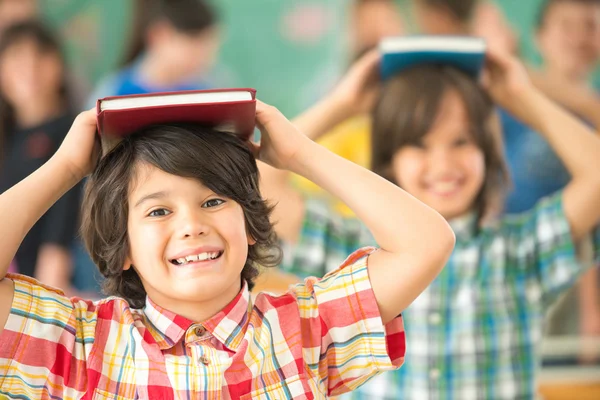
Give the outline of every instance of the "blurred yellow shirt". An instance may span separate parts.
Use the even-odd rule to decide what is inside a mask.
[[[370,142],[370,118],[367,116],[358,116],[345,121],[334,128],[331,132],[326,134],[317,142],[337,154],[353,162],[366,168],[370,168],[370,157],[371,153]],[[330,197],[325,192],[316,185],[310,181],[295,174],[292,179],[293,184],[297,187],[307,196],[311,196]],[[333,202],[335,210],[344,215],[349,216],[353,215],[352,211],[343,203],[336,199],[328,198]]]

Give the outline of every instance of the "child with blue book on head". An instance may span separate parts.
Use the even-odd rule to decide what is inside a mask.
[[[330,96],[295,120],[296,125],[314,139],[340,121],[358,113],[372,111],[372,170],[438,211],[449,221],[458,242],[443,271],[403,314],[407,324],[407,363],[402,369],[376,378],[355,392],[355,398],[376,399],[500,399],[533,398],[535,394],[535,378],[546,309],[557,297],[574,283],[589,265],[578,263],[575,247],[600,221],[600,139],[583,124],[545,97],[531,84],[524,67],[506,52],[492,48],[488,50],[483,86],[473,77],[451,66],[440,64],[419,65],[400,71],[382,84],[377,73],[380,55],[374,51],[359,61]],[[285,263],[287,270],[304,276],[326,271],[342,258],[341,254],[372,243],[370,232],[360,221],[341,218],[321,202],[303,198],[287,184],[285,175],[265,168],[263,181],[265,197],[278,202],[273,218],[280,236],[293,251]],[[506,175],[494,111],[496,102],[542,133],[568,168],[573,178],[564,189],[540,201],[528,212],[512,217],[498,217]],[[436,245],[427,243],[432,252]]]
[[[112,399],[321,399],[353,390],[379,372],[402,365],[405,346],[401,313],[439,273],[454,246],[454,236],[446,221],[438,213],[382,178],[333,154],[305,137],[273,107],[257,102],[256,119],[263,135],[260,148],[232,134],[195,124],[150,125],[126,137],[98,160],[95,109],[79,114],[57,154],[33,173],[0,196],[0,237],[0,368],[0,395],[11,398]],[[281,255],[269,216],[272,208],[261,198],[255,154],[275,168],[286,168],[317,183],[346,202],[371,230],[380,246],[354,251],[337,270],[320,279],[310,278],[278,297],[259,293],[254,300],[249,296],[260,266],[277,266]],[[89,251],[105,279],[105,291],[114,296],[95,302],[65,296],[58,290],[21,275],[6,275],[6,271],[24,235],[41,215],[71,187],[90,173],[85,190],[82,233]]]

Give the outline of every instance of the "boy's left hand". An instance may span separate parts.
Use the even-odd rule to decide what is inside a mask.
[[[506,109],[512,114],[518,117],[523,117],[524,109],[520,106],[519,102],[524,94],[528,91],[535,89],[529,78],[528,73],[524,65],[515,57],[502,48],[492,47],[488,48],[486,56],[486,64],[482,78],[482,83],[496,104]]]
[[[256,103],[256,123],[261,132],[261,140],[260,145],[252,144],[257,158],[275,168],[289,170],[291,165],[295,160],[298,152],[303,144],[310,141],[276,108],[257,100]]]

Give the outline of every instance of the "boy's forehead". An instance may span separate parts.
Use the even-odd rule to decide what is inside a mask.
[[[134,168],[134,172],[132,178],[129,183],[129,191],[130,195],[134,195],[139,192],[149,190],[173,187],[178,187],[184,184],[193,184],[204,190],[209,190],[203,182],[198,179],[184,177],[177,175],[171,174],[149,163],[137,162]]]

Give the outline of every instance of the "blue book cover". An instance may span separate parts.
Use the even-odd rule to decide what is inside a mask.
[[[431,36],[406,36],[408,37],[386,38],[380,44],[380,50],[382,54],[381,67],[381,75],[384,80],[402,71],[418,65],[429,64],[442,64],[454,66],[475,78],[479,77],[485,61],[485,41],[479,38],[471,37]]]

